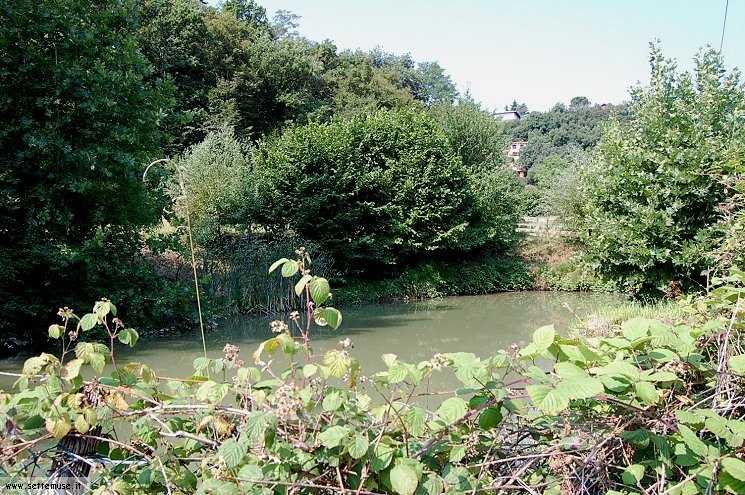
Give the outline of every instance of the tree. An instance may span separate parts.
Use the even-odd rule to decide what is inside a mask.
[[[509,105],[504,107],[505,111],[513,111],[517,112],[521,114],[527,114],[529,111],[528,106],[524,103],[519,103],[515,100],[513,100],[513,102]]]
[[[231,13],[237,19],[253,26],[257,26],[267,30],[270,26],[265,8],[260,5],[254,0],[225,0],[220,9],[224,12]]]
[[[304,40],[292,38],[274,39],[269,33],[261,32],[250,43],[246,43],[239,20],[221,14],[212,21],[209,28],[218,33],[219,50],[230,55],[235,62],[227,66],[223,76],[209,93],[210,117],[210,127],[216,129],[227,125],[234,126],[239,137],[255,139],[295,122],[305,123],[310,115],[327,103],[328,91],[322,76],[322,65],[311,56],[312,51]]]
[[[451,78],[437,62],[424,62],[417,65],[417,70],[420,80],[420,86],[415,95],[418,100],[422,101],[427,105],[431,105],[439,103],[453,103],[458,94],[457,90]]]
[[[493,231],[486,237],[469,237],[468,228],[479,220],[466,171],[436,122],[425,113],[411,109],[379,112],[349,120],[291,128],[278,138],[264,143],[256,153],[252,181],[256,186],[258,201],[254,219],[267,228],[283,231],[288,228],[304,237],[318,242],[334,257],[343,272],[379,276],[388,270],[450,252],[462,252],[484,246],[493,240]]]
[[[165,151],[169,153],[177,153],[189,146],[204,139],[208,120],[208,99],[210,90],[217,84],[219,71],[215,70],[215,58],[212,48],[217,41],[205,21],[208,9],[195,0],[142,0],[140,10],[142,23],[139,27],[138,37],[141,50],[153,66],[153,72],[148,78],[155,80],[166,77],[175,86],[175,105],[164,124],[171,141]]]
[[[705,273],[712,265],[712,251],[721,241],[717,226],[724,214],[720,206],[732,192],[725,187],[720,173],[733,160],[741,162],[745,133],[739,116],[745,114],[745,92],[738,70],[727,72],[720,55],[710,48],[697,54],[693,73],[679,72],[674,62],[663,57],[659,48],[653,45],[651,51],[651,85],[633,89],[629,117],[625,122],[614,118],[598,145],[603,173],[596,175],[591,183],[591,193],[586,208],[586,229],[582,236],[594,266],[604,274],[623,283],[628,289],[636,292],[657,293],[666,291],[670,284],[696,288],[705,283]]]
[[[327,117],[334,115],[342,117],[351,117],[356,115],[373,113],[380,109],[391,109],[410,106],[416,103],[411,91],[401,82],[408,79],[400,74],[401,64],[395,67],[385,66],[384,61],[375,58],[382,56],[359,51],[344,51],[337,56],[335,54],[326,60],[323,78],[331,93],[331,106],[327,110]]]
[[[246,196],[249,167],[246,155],[248,150],[236,139],[232,128],[225,128],[209,133],[204,141],[189,148],[174,164],[182,170],[186,196],[175,202],[179,216],[184,220],[187,206],[196,238],[201,245],[207,244],[218,235],[223,226],[236,225],[245,223],[248,199]],[[171,189],[174,200],[184,194],[179,184],[173,184]]]
[[[24,326],[34,317],[53,314],[59,306],[99,297],[121,282],[117,266],[109,265],[108,257],[125,256],[128,260],[139,259],[138,227],[152,221],[155,204],[142,185],[142,170],[161,145],[159,123],[172,104],[168,87],[152,76],[150,64],[138,49],[136,3],[128,1],[98,3],[95,9],[87,2],[64,0],[54,2],[17,0],[0,9],[0,148],[3,170],[0,174],[0,265],[0,309],[9,316],[1,322],[3,334],[10,324],[27,332],[32,328]],[[135,246],[109,242],[103,258],[89,249],[103,238],[113,239],[121,232]]]
[[[504,161],[505,152],[509,139],[509,134],[503,122],[481,108],[479,104],[470,99],[462,98],[455,104],[443,103],[432,106],[430,113],[440,124],[446,135],[451,146],[459,155],[464,165],[470,170],[476,170],[499,167]]]
[[[575,96],[570,101],[570,109],[575,110],[583,108],[590,106],[590,101],[587,97],[581,96]]]
[[[298,36],[297,28],[299,25],[300,16],[295,14],[288,10],[280,9],[275,12],[271,22],[271,28],[274,35],[278,38]]]
[[[612,114],[617,114],[622,119],[624,106],[614,107],[586,106],[576,100],[585,97],[576,97],[568,109],[562,104],[557,104],[549,112],[532,112],[511,126],[512,139],[527,140],[527,145],[521,152],[520,160],[522,164],[530,168],[539,164],[551,155],[567,158],[577,149],[588,150],[594,147],[600,139],[603,125]]]

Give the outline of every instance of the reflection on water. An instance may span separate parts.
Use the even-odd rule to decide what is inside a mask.
[[[516,342],[520,343],[530,339],[533,329],[553,322],[559,332],[565,331],[573,320],[586,315],[598,306],[619,300],[618,296],[605,294],[541,292],[516,292],[481,296],[455,297],[417,303],[374,305],[345,310],[343,324],[339,331],[323,330],[312,335],[314,351],[318,354],[336,345],[342,338],[349,337],[354,345],[353,354],[359,359],[366,374],[381,370],[384,366],[379,357],[385,353],[395,353],[403,361],[414,362],[430,358],[434,353],[460,351],[473,352],[481,356],[489,355]],[[192,373],[192,360],[202,352],[199,336],[196,331],[193,336],[175,336],[153,339],[142,339],[133,351],[122,349],[119,361],[134,360],[148,364],[165,376],[180,376]],[[212,357],[219,357],[225,344],[232,343],[241,346],[241,354],[248,363],[257,343],[271,336],[268,319],[242,317],[229,322],[207,335],[208,354]],[[0,371],[18,371],[22,365],[22,359],[0,360]]]

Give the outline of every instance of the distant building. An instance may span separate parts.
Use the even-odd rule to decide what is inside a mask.
[[[526,166],[519,163],[520,154],[522,150],[527,144],[527,140],[513,140],[510,144],[506,152],[509,167],[515,172],[518,177],[526,179],[528,170]]]
[[[496,112],[494,115],[504,121],[516,121],[521,119],[521,114],[516,111],[506,111],[502,112]]]
[[[520,154],[521,150],[527,146],[527,140],[513,140],[510,145],[507,151],[507,156],[511,158],[516,162],[519,161]]]

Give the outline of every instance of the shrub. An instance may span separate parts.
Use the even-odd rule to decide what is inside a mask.
[[[494,168],[502,164],[505,158],[505,151],[510,138],[504,123],[480,107],[478,103],[466,98],[462,98],[455,104],[438,104],[431,108],[430,113],[437,121],[443,129],[452,148],[457,152],[465,166],[470,169]]]
[[[487,246],[499,253],[507,252],[518,242],[521,236],[517,231],[518,224],[522,215],[526,214],[530,207],[531,197],[512,171],[500,166],[495,168],[473,171],[470,176],[470,186],[474,197],[477,220],[470,225],[463,237],[462,246],[476,248]]]
[[[532,288],[534,283],[533,277],[525,263],[517,258],[485,255],[485,256],[467,261],[451,261],[429,262],[404,270],[397,276],[376,281],[353,280],[341,285],[335,296],[339,305],[349,305],[435,298],[451,296],[488,294],[502,291],[523,290]]]
[[[291,229],[306,238],[316,241],[334,257],[343,272],[375,273],[381,269],[405,265],[440,253],[461,252],[489,245],[493,242],[506,245],[514,234],[508,225],[502,233],[507,239],[499,238],[499,226],[505,223],[504,217],[494,217],[482,231],[487,235],[476,237],[466,231],[480,225],[486,215],[479,213],[466,171],[435,121],[424,112],[413,110],[397,110],[326,124],[312,124],[291,129],[278,138],[263,143],[256,152],[254,180],[256,185],[258,206],[255,210],[255,220],[272,230]]]
[[[246,159],[247,150],[236,139],[231,128],[226,127],[216,132],[209,133],[204,141],[189,148],[183,156],[176,160],[176,166],[180,168],[183,174],[185,193],[178,183],[172,185],[171,193],[174,198],[181,198],[176,202],[178,215],[185,221],[186,206],[191,216],[191,223],[197,240],[202,243],[208,242],[219,235],[223,226],[239,224],[246,221],[246,211],[250,200],[247,196],[247,185],[249,165]],[[173,180],[179,182],[178,173]]]
[[[713,265],[712,250],[720,241],[715,227],[722,217],[720,206],[728,193],[717,172],[728,160],[743,160],[731,151],[741,149],[745,135],[740,115],[745,111],[745,93],[737,71],[727,73],[719,54],[712,50],[705,50],[696,57],[696,67],[693,74],[678,72],[673,61],[664,59],[657,48],[653,46],[651,85],[633,89],[629,119],[624,122],[614,120],[608,127],[599,146],[602,173],[598,173],[591,182],[591,193],[586,207],[586,229],[581,232],[592,262],[603,274],[619,281],[634,292],[659,293],[671,286],[700,287],[706,283],[705,274]]]

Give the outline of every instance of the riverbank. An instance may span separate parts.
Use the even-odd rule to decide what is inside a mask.
[[[400,301],[411,301],[453,296],[494,294],[498,292],[528,290],[534,287],[534,278],[528,265],[520,257],[485,257],[480,259],[453,262],[439,261],[431,262],[403,270],[398,276],[381,280],[342,279],[336,282],[340,287],[335,294],[337,304],[343,306]]]
[[[614,283],[602,279],[583,263],[581,251],[575,246],[560,237],[548,236],[539,238],[529,237],[524,240],[515,254],[501,257],[488,256],[462,261],[433,261],[403,270],[398,276],[380,280],[336,279],[337,284],[341,287],[336,291],[337,304],[342,306],[399,301],[423,300],[450,296],[491,294],[508,291],[528,291],[597,292],[607,293],[620,292]]]

